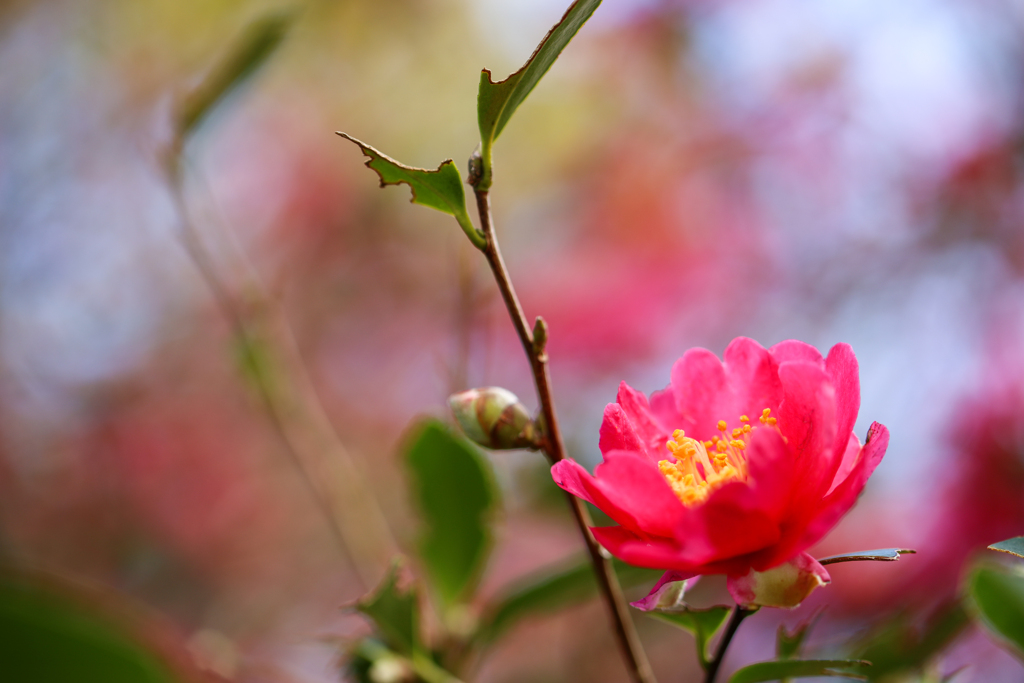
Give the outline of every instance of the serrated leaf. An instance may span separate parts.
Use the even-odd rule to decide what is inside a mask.
[[[867,677],[862,673],[871,663],[861,660],[788,660],[784,661],[763,662],[747,666],[735,672],[730,679],[730,683],[757,683],[780,680],[786,678],[815,677],[843,677],[866,681]]]
[[[476,584],[492,545],[490,522],[497,500],[497,494],[489,466],[481,452],[463,438],[456,436],[438,421],[431,420],[422,424],[417,430],[408,449],[406,458],[414,496],[422,513],[426,528],[420,544],[420,554],[433,586],[444,603],[449,605],[468,598]]]
[[[702,666],[707,668],[710,655],[708,651],[709,642],[725,622],[732,608],[725,606],[716,606],[706,609],[687,608],[675,610],[658,610],[646,612],[647,616],[657,619],[688,631],[695,636],[699,659]]]
[[[521,580],[503,592],[486,612],[477,637],[484,642],[493,641],[519,620],[528,616],[554,612],[566,606],[587,600],[597,595],[598,587],[591,560],[586,559],[576,561],[569,566],[544,570]],[[613,565],[622,587],[628,588],[650,582],[664,572],[634,567],[613,559]]]
[[[59,682],[98,681],[105,683],[177,683],[199,679],[200,672],[180,670],[187,660],[176,657],[185,655],[184,646],[172,659],[144,639],[150,625],[130,622],[120,616],[121,608],[109,602],[114,596],[83,594],[69,586],[58,586],[26,577],[0,574],[0,679],[6,681]],[[165,651],[171,643],[160,642]]]
[[[355,604],[355,608],[373,621],[381,637],[389,647],[402,654],[411,656],[419,647],[419,609],[417,595],[412,587],[402,590],[398,585],[401,562],[395,561],[376,590]]]
[[[1024,536],[1012,538],[989,545],[989,549],[998,551],[1014,555],[1018,557],[1024,557]]]
[[[888,549],[861,551],[831,556],[816,560],[823,565],[854,561],[894,561],[899,560],[901,555],[906,554],[916,554],[916,550],[906,549],[886,548]]]
[[[473,243],[481,250],[485,245],[485,238],[473,225],[467,212],[464,189],[461,176],[454,162],[450,159],[444,161],[434,170],[411,167],[403,164],[388,156],[371,146],[339,130],[338,135],[356,144],[367,158],[366,165],[378,175],[381,188],[391,185],[405,184],[409,186],[412,194],[411,202],[432,208],[453,216]]]
[[[873,665],[870,674],[872,680],[883,680],[921,669],[963,631],[970,621],[963,607],[958,601],[946,605],[930,616],[922,626],[910,612],[895,615],[866,635],[854,649],[854,657],[871,661]]]
[[[1013,646],[1013,651],[1019,658],[1024,659],[1024,576],[1012,571],[992,566],[980,566],[971,574],[968,584],[968,590],[972,601],[986,626],[999,637]]]
[[[789,632],[783,624],[780,624],[777,630],[776,645],[776,658],[782,660],[788,660],[800,655],[803,644],[811,629],[816,622],[820,614],[820,612],[797,626],[793,632]]]
[[[389,649],[374,638],[365,638],[349,650],[345,670],[351,679],[360,683],[378,683],[382,681],[416,681],[420,683],[463,683],[459,679],[436,663],[432,658],[432,654],[425,652],[418,652],[409,657],[403,656]]]
[[[181,137],[186,137],[199,127],[213,110],[260,68],[281,44],[295,16],[295,12],[282,12],[278,11],[266,15],[250,24],[226,56],[185,99],[180,109],[178,126]]]
[[[478,116],[485,176],[489,173],[490,161],[490,148],[517,109],[553,64],[562,51],[600,4],[602,0],[577,0],[568,9],[559,22],[550,30],[524,65],[517,71],[498,83],[492,82],[490,70],[482,70],[478,96]],[[488,178],[479,188],[486,189],[490,183]]]

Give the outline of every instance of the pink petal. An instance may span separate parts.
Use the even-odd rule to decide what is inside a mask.
[[[853,469],[857,462],[862,446],[855,433],[851,432],[849,438],[846,449],[839,467],[834,477],[828,493],[831,493],[841,482],[845,480]]]
[[[594,504],[624,527],[642,534],[671,537],[685,509],[654,464],[643,455],[626,451],[612,451],[605,455],[605,461],[596,468],[594,476],[589,475],[586,470],[572,460],[564,460],[552,466],[552,476],[560,487]]]
[[[599,500],[604,503],[604,499],[600,497],[596,501],[590,492],[594,489],[591,475],[581,466],[572,459],[565,459],[552,466],[551,473],[556,484],[564,490],[600,508]]]
[[[667,457],[668,453],[665,445],[669,435],[652,413],[646,396],[630,387],[626,383],[621,382],[616,401],[631,423],[641,443],[645,446],[647,454],[656,462]]]
[[[611,527],[592,527],[591,530],[598,543],[616,557],[634,566],[657,569],[675,569],[686,571],[692,569],[680,559],[678,544],[674,540],[658,537],[642,538],[635,533],[621,526]]]
[[[669,433],[683,425],[683,418],[676,403],[676,399],[671,384],[666,389],[652,393],[648,403],[652,413],[665,431]]]
[[[860,405],[859,366],[852,349],[848,344],[836,344],[829,352],[826,362],[826,370],[835,391],[836,409],[836,434],[833,448],[836,455],[845,453],[856,420]]]
[[[683,565],[695,567],[746,555],[768,548],[777,543],[781,535],[778,521],[768,512],[750,508],[746,499],[751,489],[744,483],[736,482],[726,485],[714,492],[705,503],[688,510],[688,514],[676,530],[676,538],[682,547],[679,553],[679,560]]]
[[[743,576],[729,578],[727,584],[730,593],[738,605],[746,607],[760,606],[790,608],[795,608],[818,587],[830,584],[830,577],[826,569],[813,558],[805,553],[801,553],[787,562],[762,572],[752,570]]]
[[[815,347],[798,340],[786,340],[775,345],[769,350],[771,354],[779,364],[791,361],[803,361],[810,362],[824,368],[824,361],[820,353]]]
[[[726,380],[725,369],[720,360],[710,350],[695,348],[687,351],[674,365],[671,374],[671,385],[681,422],[673,427],[682,429],[692,438],[706,440],[718,434],[717,423],[732,407],[732,397]]]
[[[660,607],[673,607],[678,601],[669,599],[672,593],[677,593],[681,599],[687,587],[687,580],[697,575],[690,572],[682,572],[675,570],[669,570],[659,579],[645,598],[630,603],[633,607],[642,611],[650,611]],[[683,581],[684,586],[673,585]]]
[[[889,432],[885,426],[875,422],[869,429],[867,439],[853,468],[847,477],[826,496],[813,520],[808,526],[800,545],[806,548],[814,544],[830,531],[854,504],[869,478],[884,456],[889,440]]]
[[[784,399],[779,411],[779,427],[796,462],[795,484],[799,499],[816,504],[827,491],[843,453],[834,454],[833,449],[835,438],[835,392],[823,367],[804,361],[791,361],[780,364],[779,375],[783,383]]]
[[[733,426],[739,426],[738,417],[743,414],[756,418],[766,407],[776,412],[783,397],[782,385],[778,375],[778,364],[771,354],[755,341],[744,337],[738,337],[731,342],[724,352],[724,364],[730,387],[733,393],[733,412],[721,415],[719,419],[725,419]]]
[[[788,507],[792,494],[795,464],[787,445],[780,434],[774,430],[760,429],[752,432],[747,449],[749,478],[747,484],[748,488],[742,502],[747,509],[760,511],[775,519],[779,519]]]
[[[595,470],[596,485],[609,501],[632,517],[634,526],[617,519],[619,523],[647,534],[670,537],[685,509],[653,462],[645,457],[627,451],[616,451],[606,454],[604,462],[598,465]]]
[[[607,405],[604,412],[604,416],[599,433],[599,448],[603,454],[616,450],[632,451],[646,455],[646,449],[630,419],[620,405],[616,403]]]

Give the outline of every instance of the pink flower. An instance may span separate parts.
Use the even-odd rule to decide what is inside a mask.
[[[851,347],[838,343],[824,359],[814,347],[791,339],[768,349],[742,336],[729,344],[722,361],[706,349],[690,349],[673,367],[670,386],[648,398],[623,383],[615,403],[606,407],[599,443],[605,460],[592,475],[571,459],[557,463],[551,470],[557,485],[599,507],[620,525],[591,529],[600,543],[614,555],[633,565],[668,570],[646,599],[634,605],[651,610],[673,582],[704,574],[727,574],[730,592],[739,604],[793,607],[830,577],[823,567],[806,553],[851,508],[887,448],[888,430],[874,422],[863,446],[853,432],[860,401],[858,366]]]

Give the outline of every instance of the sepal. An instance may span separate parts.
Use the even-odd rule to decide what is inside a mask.
[[[827,570],[808,554],[802,553],[787,562],[762,572],[751,570],[746,575],[739,577],[729,577],[728,588],[736,603],[744,607],[763,606],[772,607],[795,608],[817,588],[829,584],[831,580]]]

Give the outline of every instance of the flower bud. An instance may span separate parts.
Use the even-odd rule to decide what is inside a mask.
[[[452,395],[449,399],[449,404],[456,419],[468,438],[479,444],[494,449],[535,448],[537,438],[535,425],[528,412],[515,395],[505,389],[497,387],[487,387],[467,391]]]

